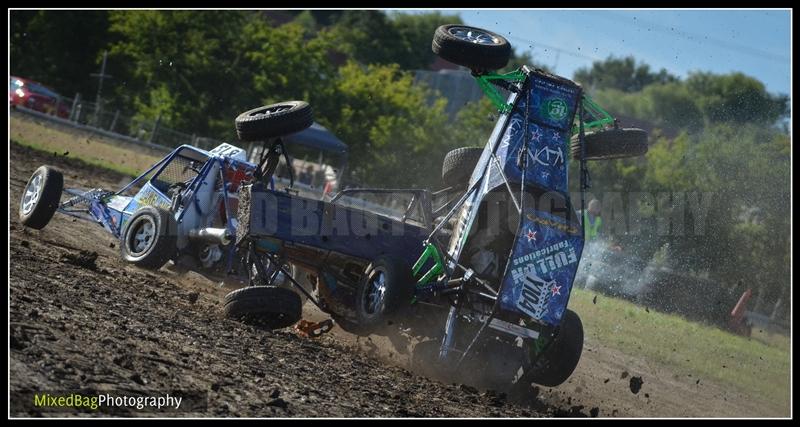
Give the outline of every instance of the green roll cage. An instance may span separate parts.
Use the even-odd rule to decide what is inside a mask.
[[[511,83],[524,81],[526,75],[519,69],[509,73],[503,74],[489,73],[485,74],[475,75],[476,80],[479,86],[491,101],[501,114],[510,112],[513,106],[507,103],[497,87],[497,83],[502,81]],[[615,119],[587,95],[584,94],[582,99],[584,110],[591,119],[583,122],[585,131],[599,130],[614,124]],[[572,130],[573,135],[578,133],[578,123],[574,123]],[[580,119],[576,117],[576,121]]]
[[[504,74],[489,73],[481,74],[473,74],[479,86],[501,114],[509,113],[514,105],[507,103],[497,86],[505,86],[505,83],[514,83],[524,81],[527,75],[520,69]],[[437,247],[432,242],[426,242],[424,251],[412,268],[413,278],[419,277],[416,283],[417,288],[429,284],[432,279],[436,277],[444,271],[444,258]],[[583,125],[584,131],[600,130],[615,125],[615,119],[588,96],[584,94],[582,98],[583,108],[585,115]],[[573,136],[579,132],[581,118],[576,116],[576,123],[573,124],[572,131]],[[420,273],[429,260],[433,260],[433,266],[420,277]]]

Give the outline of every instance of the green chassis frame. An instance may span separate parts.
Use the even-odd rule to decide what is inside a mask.
[[[493,81],[498,81],[519,82],[525,79],[525,74],[519,69],[506,74],[500,74],[488,73],[475,76],[478,84],[500,113],[506,113],[510,111],[512,106],[506,103],[505,99],[499,91]],[[585,94],[582,100],[585,112],[587,112],[592,120],[584,122],[584,129],[588,131],[601,129],[614,124],[615,119],[606,111]],[[573,135],[578,134],[578,124],[576,123],[573,127],[572,131]]]

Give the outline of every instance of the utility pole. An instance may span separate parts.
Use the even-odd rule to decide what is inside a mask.
[[[101,69],[99,74],[95,73],[90,74],[91,77],[97,77],[99,80],[96,101],[94,116],[94,123],[96,127],[98,123],[100,109],[102,88],[104,79],[109,78],[109,80],[112,76],[105,73],[107,58],[107,51],[104,51],[102,64]]]

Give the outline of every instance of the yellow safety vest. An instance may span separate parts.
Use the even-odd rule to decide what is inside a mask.
[[[594,238],[598,235],[602,222],[602,220],[599,216],[595,216],[594,221],[590,221],[588,212],[584,212],[584,219],[585,237],[588,241]]]

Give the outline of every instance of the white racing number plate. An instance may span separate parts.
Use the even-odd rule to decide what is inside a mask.
[[[522,279],[522,290],[518,299],[516,305],[520,310],[536,319],[541,319],[546,312],[549,293],[548,292],[550,283],[535,274],[535,272],[532,268]]]

